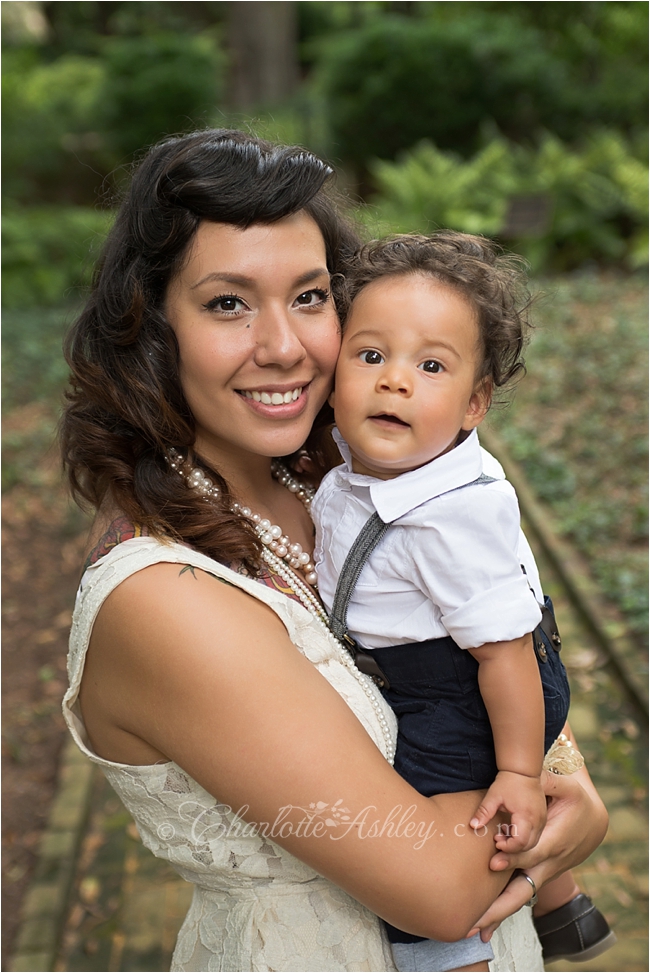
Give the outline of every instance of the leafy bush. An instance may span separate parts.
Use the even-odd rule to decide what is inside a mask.
[[[589,139],[582,150],[573,150],[548,134],[537,151],[497,138],[467,162],[424,141],[394,163],[376,161],[369,166],[378,191],[369,210],[361,211],[362,218],[378,232],[424,230],[441,227],[505,238],[509,247],[528,257],[535,271],[573,268],[587,261],[615,262],[637,267],[648,261],[647,213],[647,168],[632,155],[622,136],[603,131]],[[508,214],[513,199],[539,199],[545,211],[540,225],[531,232],[508,227]]]
[[[15,199],[31,200],[46,197],[53,187],[62,187],[64,197],[67,186],[72,180],[83,181],[88,174],[95,180],[97,174],[78,165],[81,160],[101,169],[101,138],[97,130],[97,104],[104,77],[103,65],[96,59],[75,55],[66,55],[51,63],[40,63],[35,52],[29,48],[4,52],[2,68],[3,94],[3,117],[2,121],[4,178],[3,193]]]
[[[583,135],[595,125],[611,125],[629,134],[647,123],[647,6],[636,3],[562,4],[562,13],[553,14],[549,4],[464,3],[459,13],[459,4],[414,4],[418,11],[412,16],[384,15],[366,19],[357,29],[331,33],[321,44],[319,56],[320,84],[326,98],[334,152],[363,174],[366,158],[391,159],[424,138],[466,156],[478,150],[493,129],[516,141],[526,142],[545,129],[567,140]]]
[[[108,40],[104,48],[105,82],[101,98],[103,106],[102,121],[114,150],[122,156],[129,157],[166,135],[191,130],[213,113],[221,93],[224,58],[209,34],[160,34],[136,37],[116,37]]]
[[[67,54],[47,63],[34,48],[9,49],[3,56],[3,127],[4,195],[23,203],[56,199],[78,204],[93,200],[104,188],[104,180],[119,162],[130,161],[133,154],[166,135],[189,130],[213,114],[221,89],[224,58],[211,34],[160,34],[135,37],[113,37],[104,39],[98,56]]]
[[[361,168],[370,156],[388,159],[426,137],[443,147],[469,154],[479,146],[482,122],[489,120],[513,125],[518,114],[531,116],[530,104],[542,97],[552,103],[557,100],[565,78],[562,65],[543,53],[530,30],[515,38],[505,24],[480,41],[472,18],[444,24],[397,17],[382,17],[335,39],[326,48],[321,61],[322,83],[327,98],[333,143],[343,158]],[[533,114],[528,123],[539,123],[540,119]]]
[[[2,221],[2,234],[3,306],[10,308],[52,307],[78,300],[81,289],[89,284],[93,264],[111,222],[112,214],[82,207],[44,207],[20,208],[16,206],[6,206]]]

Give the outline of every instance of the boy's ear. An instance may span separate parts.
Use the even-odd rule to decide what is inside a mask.
[[[329,405],[333,408],[334,408],[335,404],[335,390],[332,390],[327,400]]]
[[[490,407],[492,395],[492,384],[491,380],[486,378],[480,382],[474,391],[469,401],[468,406],[462,428],[465,431],[470,431],[475,428],[482,422]]]

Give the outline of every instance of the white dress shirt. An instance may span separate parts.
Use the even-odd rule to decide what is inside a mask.
[[[336,429],[334,435],[345,462],[325,476],[311,507],[316,529],[315,559],[320,594],[328,611],[332,606],[337,580],[348,552],[364,524],[375,511],[386,522],[394,522],[362,570],[348,609],[347,622],[350,633],[364,647],[375,648],[421,641],[451,635],[461,648],[474,648],[489,642],[513,640],[530,632],[540,623],[543,598],[537,568],[529,545],[522,531],[516,494],[497,460],[481,448],[475,429],[463,443],[424,466],[386,481],[352,472],[350,450]],[[482,474],[494,478],[491,482],[474,483]]]

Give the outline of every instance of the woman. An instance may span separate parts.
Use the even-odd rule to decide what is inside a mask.
[[[497,898],[516,865],[539,883],[587,856],[602,837],[606,817],[592,790],[574,780],[551,779],[549,824],[536,850],[514,861],[493,853],[492,833],[475,837],[465,826],[476,804],[476,794],[421,798],[390,767],[396,726],[380,695],[328,632],[312,583],[310,489],[272,457],[295,458],[306,442],[311,471],[327,466],[324,406],[339,346],[338,322],[330,288],[356,243],[323,189],[331,170],[303,150],[277,148],[237,132],[201,132],[156,146],[141,165],[107,243],[90,300],[68,340],[72,385],[61,436],[73,491],[98,509],[88,570],[84,576],[73,623],[65,713],[76,740],[105,773],[137,821],[144,843],[197,886],[175,953],[173,970],[392,970],[375,914],[416,935],[460,939],[479,921],[487,930],[530,898],[531,884],[521,875]],[[526,909],[505,924],[497,950],[497,969],[542,969]]]

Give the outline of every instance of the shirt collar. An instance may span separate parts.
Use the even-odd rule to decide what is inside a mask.
[[[388,480],[383,480],[353,472],[349,447],[335,427],[333,435],[344,461],[344,466],[337,468],[341,479],[351,485],[367,486],[373,503],[382,520],[387,523],[400,518],[427,501],[476,480],[483,471],[483,462],[477,433],[474,429],[465,440],[453,449],[422,467]]]

